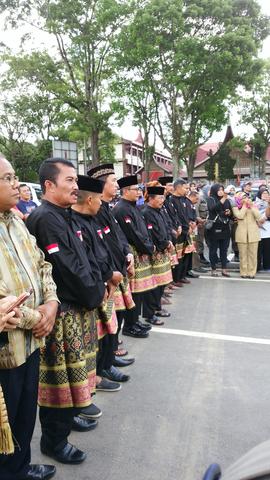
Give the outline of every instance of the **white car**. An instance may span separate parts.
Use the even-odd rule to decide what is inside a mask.
[[[42,204],[41,203],[42,191],[40,184],[34,183],[24,182],[20,182],[21,185],[24,184],[28,186],[31,192],[31,196],[33,201],[38,205]]]

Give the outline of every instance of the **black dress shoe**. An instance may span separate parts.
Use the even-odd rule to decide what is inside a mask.
[[[199,278],[199,274],[196,273],[190,270],[190,271],[187,272],[187,277],[190,278]]]
[[[118,367],[123,367],[128,366],[134,363],[135,361],[135,359],[133,358],[128,358],[115,357],[113,362],[113,366]]]
[[[68,464],[79,464],[83,462],[86,458],[87,457],[86,453],[85,453],[69,443],[68,443],[61,449],[57,450],[53,450],[47,447],[46,447],[41,444],[41,451],[43,454],[48,456],[61,463]]]
[[[122,333],[122,335],[128,336],[136,338],[146,338],[150,335],[149,334],[146,330],[142,330],[141,328],[135,326],[131,326],[133,327],[123,328]]]
[[[112,366],[111,365],[110,369],[102,370],[102,377],[104,377],[114,382],[125,382],[129,380],[131,376],[127,375],[126,375],[119,371],[116,367]]]
[[[135,324],[136,327],[137,325],[140,329],[148,331],[152,329],[152,326],[142,322],[138,320],[137,321]]]
[[[55,475],[56,471],[56,467],[52,465],[38,464],[32,464],[25,478],[25,480],[47,480],[51,478]]]
[[[99,421],[91,419],[83,417],[82,417],[79,415],[73,418],[72,426],[72,430],[82,432],[93,430],[97,427]]]

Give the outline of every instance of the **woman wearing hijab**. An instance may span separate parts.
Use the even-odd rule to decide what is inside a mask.
[[[259,211],[258,209],[246,195],[245,192],[239,192],[235,197],[235,201],[236,205],[233,209],[233,215],[237,218],[236,241],[238,245],[240,258],[240,274],[242,278],[254,278],[257,270],[257,254],[260,237],[259,225],[263,223],[265,218]]]
[[[262,270],[266,271],[270,271],[270,219],[267,218],[265,222],[260,226],[260,235],[261,239],[258,246],[258,260],[257,271]],[[259,190],[255,204],[261,214],[264,215],[266,210],[269,205],[270,199],[269,191],[265,188]]]
[[[222,276],[226,277],[230,277],[230,276],[226,269],[227,263],[227,253],[230,237],[230,232],[229,221],[231,214],[231,206],[223,187],[221,184],[215,183],[217,184],[212,185],[210,191],[210,195],[207,201],[209,214],[208,219],[213,221],[213,225],[207,234],[207,238],[209,249],[209,255],[212,271],[212,276],[217,277],[218,275],[216,270],[217,258],[218,260],[217,252],[219,249],[219,254],[222,270]]]

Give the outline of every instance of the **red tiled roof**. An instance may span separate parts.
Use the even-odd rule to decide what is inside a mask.
[[[209,153],[211,150],[214,155],[220,147],[220,143],[218,142],[214,142],[216,143],[207,143],[198,147],[195,162],[195,167],[206,161],[209,156]]]

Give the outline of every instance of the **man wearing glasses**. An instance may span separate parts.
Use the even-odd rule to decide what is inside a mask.
[[[14,438],[15,450],[13,455],[0,455],[0,478],[4,480],[49,479],[55,474],[55,467],[50,465],[30,465],[31,454],[30,446],[36,418],[39,366],[39,349],[43,344],[43,338],[50,333],[53,327],[58,306],[56,287],[51,276],[52,266],[44,260],[44,255],[37,247],[35,240],[29,233],[21,219],[11,211],[15,206],[19,198],[18,179],[11,165],[4,157],[0,154],[0,240],[1,244],[0,255],[0,298],[4,299],[11,295],[17,296],[32,289],[33,293],[21,307],[16,310],[16,314],[19,319],[18,326],[5,325],[4,329],[0,334],[0,379],[5,399],[10,425]]]

